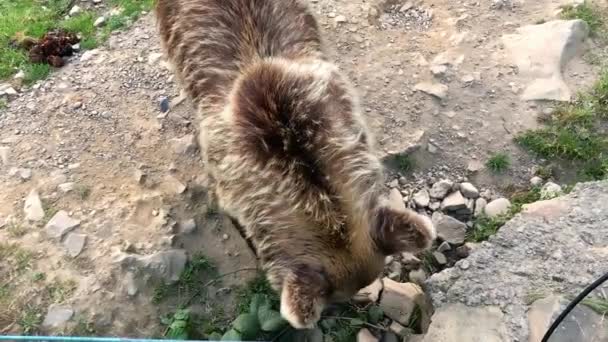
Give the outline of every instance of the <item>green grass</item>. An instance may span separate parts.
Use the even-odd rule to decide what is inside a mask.
[[[601,315],[605,316],[608,315],[608,299],[596,297],[592,298],[587,298],[582,301],[582,304],[585,305],[590,308],[594,311]]]
[[[23,70],[26,76],[24,81],[27,85],[47,77],[52,68],[45,64],[33,64],[29,62],[26,51],[11,46],[11,41],[18,35],[36,38],[41,38],[47,31],[60,28],[78,34],[82,37],[81,49],[91,49],[96,47],[107,39],[112,31],[125,28],[139,17],[143,11],[150,11],[154,5],[154,0],[110,0],[109,3],[112,7],[121,9],[120,14],[109,17],[105,26],[97,28],[93,25],[99,14],[89,11],[85,11],[75,16],[66,19],[66,15],[72,5],[72,1],[68,0],[0,0],[0,79],[8,78],[19,70]]]
[[[517,214],[521,212],[525,204],[533,203],[538,201],[541,199],[540,192],[541,187],[534,187],[534,188],[524,191],[515,192],[511,197],[511,207],[508,213],[495,217],[489,217],[485,215],[481,215],[475,219],[473,228],[470,232],[468,238],[469,241],[478,242],[484,241],[496,234],[501,227]]]
[[[570,163],[578,169],[577,180],[583,181],[590,180],[600,180],[608,177],[608,137],[606,129],[608,121],[608,68],[601,72],[600,78],[587,93],[579,94],[575,101],[560,106],[545,127],[535,130],[527,131],[515,138],[521,146],[543,158],[553,160]]]
[[[11,237],[16,238],[24,236],[27,232],[27,229],[22,225],[15,222],[12,222],[8,224],[7,231]]]
[[[486,162],[486,167],[493,172],[497,173],[501,173],[505,171],[509,167],[511,163],[510,158],[507,154],[501,152],[493,154]]]
[[[25,334],[30,334],[38,331],[39,327],[42,322],[43,313],[40,307],[36,306],[28,306],[24,308],[23,307],[23,311],[20,316],[17,322],[21,327],[21,328]]]
[[[561,14],[562,19],[572,20],[573,19],[580,19],[586,22],[589,26],[590,30],[592,34],[596,34],[604,27],[603,20],[603,16],[600,9],[590,4],[589,1],[585,1],[584,3],[576,7],[572,6],[565,6]]]
[[[51,302],[54,303],[63,303],[67,299],[73,294],[77,287],[76,282],[69,280],[67,281],[55,281],[47,286],[46,290]]]

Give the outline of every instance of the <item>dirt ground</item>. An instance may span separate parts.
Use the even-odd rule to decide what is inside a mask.
[[[0,110],[0,145],[5,153],[0,160],[0,243],[10,243],[32,252],[34,257],[24,273],[0,279],[19,280],[20,287],[33,287],[23,274],[45,273],[46,285],[57,279],[76,283],[75,289],[58,302],[72,307],[78,317],[86,317],[101,335],[156,336],[160,333],[159,308],[151,301],[154,285],[142,279],[133,280],[119,261],[126,252],[147,255],[171,248],[184,248],[191,254],[199,252],[211,259],[222,273],[255,266],[255,260],[233,226],[218,215],[205,190],[204,166],[192,139],[197,125],[188,99],[180,103],[180,92],[161,57],[152,14],[147,14],[127,31],[113,35],[105,47],[79,54],[49,78],[11,99],[7,107]],[[416,161],[413,173],[405,175],[409,182],[418,182],[449,176],[453,179],[466,178],[483,187],[501,189],[507,185],[528,183],[536,162],[512,142],[517,133],[537,126],[537,117],[553,104],[521,101],[522,81],[506,57],[500,37],[523,25],[555,19],[555,11],[563,0],[509,1],[484,0],[476,1],[431,0],[394,2],[398,8],[377,14],[368,0],[310,0],[326,36],[331,57],[357,86],[365,110],[384,152],[407,150],[412,145],[420,146],[412,157]],[[74,232],[87,235],[84,250],[76,257],[67,256],[63,243],[46,235],[43,225],[57,210],[64,210],[81,222]],[[579,55],[563,73],[572,90],[582,89],[593,81],[598,69]],[[485,170],[468,174],[467,167],[473,160],[483,164],[497,150],[510,154],[513,166],[498,177]],[[38,190],[47,218],[34,224],[24,218],[24,200],[33,189]],[[432,80],[448,85],[447,97],[441,100],[413,89],[417,83]],[[432,76],[430,63],[441,53],[451,64],[441,76]],[[242,283],[249,275],[245,272],[224,278],[225,289]],[[213,300],[230,303],[230,291],[219,289]],[[191,234],[180,229],[188,219],[196,219],[197,229]],[[20,332],[23,327],[16,323],[3,327],[0,320],[1,333]],[[162,114],[159,103],[168,96],[170,111]],[[597,49],[590,39],[587,54]],[[413,8],[400,11],[408,2]],[[46,307],[36,314],[44,317]],[[129,288],[138,287],[136,296]]]

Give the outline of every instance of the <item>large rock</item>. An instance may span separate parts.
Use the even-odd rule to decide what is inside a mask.
[[[25,200],[24,206],[24,210],[25,218],[29,221],[37,222],[42,220],[45,215],[42,205],[42,203],[36,190],[32,190],[28,195]]]
[[[479,191],[473,184],[466,182],[460,184],[460,191],[465,198],[472,199],[477,199],[479,196]]]
[[[504,318],[500,308],[491,306],[473,308],[460,304],[451,304],[443,307],[438,310],[433,317],[429,330],[423,341],[426,342],[495,342],[510,342],[514,340],[509,339],[503,322]]]
[[[528,321],[531,293],[542,291],[546,294],[556,293],[568,298],[574,297],[606,271],[608,236],[608,185],[608,181],[578,184],[569,195],[527,206],[524,211],[502,226],[496,235],[472,249],[468,258],[457,262],[456,266],[435,274],[427,280],[425,289],[432,298],[436,309],[441,312],[444,307],[461,304],[476,308],[490,306],[498,306],[504,315],[501,319],[506,328],[506,341],[528,341],[531,330]],[[463,329],[477,320],[467,316],[467,323],[462,325]],[[568,341],[588,342],[584,340],[572,339]],[[470,341],[456,338],[451,341]],[[439,324],[440,320],[434,317],[433,321]],[[585,325],[595,318],[581,323]],[[595,332],[587,330],[588,335]],[[426,341],[442,341],[430,339]]]
[[[76,219],[71,218],[66,211],[61,210],[54,215],[45,226],[45,230],[48,236],[54,238],[58,239],[62,239],[64,235],[79,225],[80,221]]]
[[[464,243],[466,236],[466,229],[467,227],[465,223],[458,221],[458,220],[447,215],[444,215],[438,212],[434,212],[432,216],[432,221],[435,228],[437,232],[437,236],[441,239],[450,243],[451,244],[460,244]]]
[[[513,63],[518,67],[520,75],[530,81],[522,96],[523,100],[546,100],[569,101],[572,95],[562,76],[562,71],[568,62],[580,51],[584,41],[590,32],[588,26],[583,20],[573,20],[567,21],[557,20],[542,24],[525,26],[517,29],[515,34],[510,34],[503,36],[502,40],[510,55]]]
[[[81,253],[84,248],[86,241],[87,236],[83,234],[69,233],[63,243],[68,255],[72,257],[77,257]]]

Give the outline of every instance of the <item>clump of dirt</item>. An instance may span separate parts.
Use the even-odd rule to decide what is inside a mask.
[[[48,64],[54,67],[62,67],[65,63],[62,57],[71,56],[74,51],[73,46],[81,41],[75,34],[61,30],[48,31],[42,38],[37,40],[30,37],[15,37],[14,42],[20,47],[29,51],[29,58],[32,63],[43,63]]]

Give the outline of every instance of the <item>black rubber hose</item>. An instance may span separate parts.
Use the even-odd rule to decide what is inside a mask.
[[[590,293],[602,284],[608,280],[608,272],[591,284],[572,301],[566,308],[557,318],[550,327],[541,341],[542,342],[548,342],[550,338],[557,328],[571,311]]]

